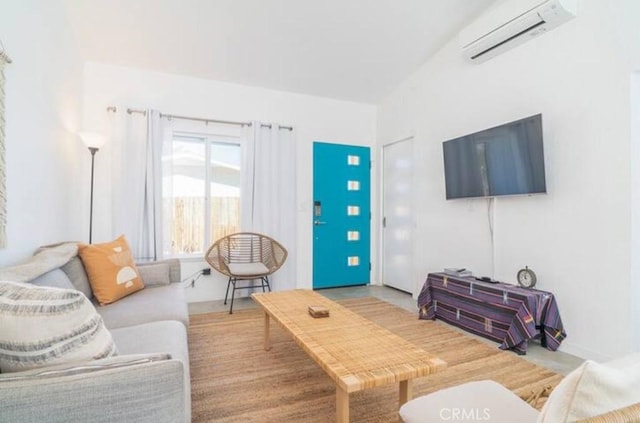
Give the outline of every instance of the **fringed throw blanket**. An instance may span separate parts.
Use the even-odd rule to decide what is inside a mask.
[[[54,269],[62,266],[77,255],[78,248],[76,243],[63,243],[54,246],[41,248],[31,257],[17,265],[0,269],[0,280],[19,282],[27,282]]]

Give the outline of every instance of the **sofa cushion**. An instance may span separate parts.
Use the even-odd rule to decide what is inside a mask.
[[[87,274],[81,260],[78,256],[74,256],[71,260],[61,267],[61,269],[68,277],[75,288],[83,293],[88,299],[92,299],[93,295]]]
[[[640,362],[633,360],[622,360],[617,362],[615,367],[587,360],[582,365],[566,376],[552,392],[541,412],[539,423],[551,423],[569,421],[574,421],[596,416],[637,403],[640,396]],[[625,365],[621,369],[621,364]]]
[[[98,313],[102,315],[107,328],[111,329],[164,320],[174,320],[182,322],[184,326],[188,326],[188,311],[182,285],[173,283],[167,286],[149,287],[130,296],[123,298],[116,302],[97,308]]]
[[[492,422],[507,422],[530,423],[535,422],[538,415],[537,411],[505,387],[491,380],[471,382],[444,389],[409,401],[400,408],[399,413],[405,423],[465,422],[487,421]]]
[[[259,262],[255,262],[251,263],[228,263],[229,272],[234,275],[241,276],[261,275],[268,274],[269,270],[263,263]]]
[[[23,371],[0,374],[0,383],[5,383],[8,381],[33,381],[51,379],[68,376],[72,376],[100,372],[105,370],[118,369],[149,363],[168,360],[171,359],[171,355],[166,353],[153,353],[151,354],[144,354],[122,355],[108,357],[104,359],[61,364]]]
[[[67,289],[75,289],[74,285],[71,282],[67,275],[62,270],[58,269],[54,269],[32,280],[30,283],[37,286],[46,287],[53,287]]]
[[[49,378],[23,378],[0,380],[0,421],[20,423],[114,423],[118,422],[153,423],[190,423],[190,407],[184,392],[184,364],[177,360],[156,360],[141,363],[137,357],[131,357],[135,360],[128,365],[116,365],[103,368],[90,365],[88,371],[82,371],[80,366],[75,374],[63,374]],[[130,357],[121,356],[124,360],[129,361]],[[99,362],[111,361],[106,359]]]
[[[94,360],[116,355],[116,348],[111,335],[104,325],[102,319],[88,299],[77,290],[35,286],[31,284],[3,281],[0,285],[0,371],[5,372],[19,371],[66,362]]]
[[[124,236],[120,236],[114,241],[100,244],[80,245],[78,253],[86,270],[93,293],[100,305],[104,305],[112,303],[144,288],[144,285],[139,276],[128,244]]]
[[[121,328],[113,330],[113,336],[121,354],[146,354],[167,353],[174,359],[181,361],[184,367],[184,398],[185,404],[191,404],[190,387],[190,371],[187,332],[186,326],[176,321],[160,321],[145,324]],[[186,420],[190,422],[190,407],[185,411],[188,415]]]
[[[129,355],[167,353],[173,358],[177,359],[188,365],[189,359],[187,337],[187,331],[184,325],[175,321],[159,321],[115,329],[111,331],[114,341],[118,349],[120,355]]]

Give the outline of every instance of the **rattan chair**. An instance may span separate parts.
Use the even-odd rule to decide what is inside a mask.
[[[230,286],[233,288],[229,313],[233,313],[233,305],[236,289],[261,288],[264,293],[266,287],[270,292],[269,276],[279,269],[284,263],[288,254],[286,249],[279,243],[273,239],[263,234],[248,232],[241,232],[228,235],[217,240],[208,250],[205,255],[205,259],[212,268],[228,277],[228,281],[224,304],[226,305]],[[237,285],[237,281],[251,281],[245,286]],[[260,280],[260,284],[254,285],[255,280]]]

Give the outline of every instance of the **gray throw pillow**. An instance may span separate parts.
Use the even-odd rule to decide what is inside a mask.
[[[32,280],[30,283],[37,286],[50,287],[60,288],[67,289],[76,289],[73,285],[66,274],[60,269],[54,269]]]
[[[147,287],[151,286],[170,285],[170,266],[166,263],[154,263],[152,264],[138,264],[137,269],[140,277],[146,288]]]
[[[60,269],[66,273],[74,287],[85,295],[89,299],[93,299],[93,294],[86,271],[82,262],[78,256],[75,256]]]

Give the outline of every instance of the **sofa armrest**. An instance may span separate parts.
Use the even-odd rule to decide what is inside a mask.
[[[0,375],[0,400],[2,421],[29,422],[140,422],[157,423],[188,422],[190,418],[190,403],[186,402],[184,386],[185,373],[182,361],[168,359],[168,356],[133,356],[114,357],[96,361]]]
[[[147,266],[151,266],[159,264],[167,264],[169,267],[169,277],[170,283],[177,283],[181,282],[181,267],[179,259],[165,259],[163,260],[154,261],[152,262],[136,263],[136,266],[139,268]]]

